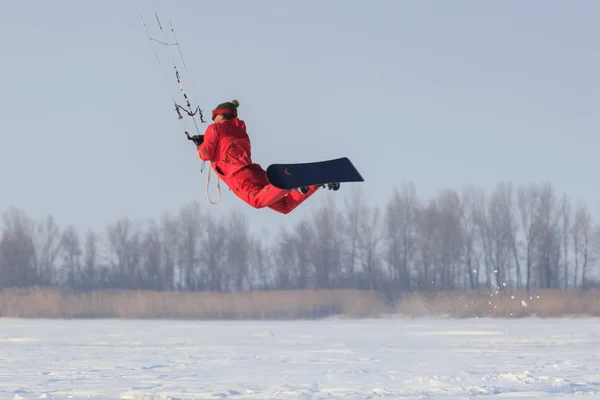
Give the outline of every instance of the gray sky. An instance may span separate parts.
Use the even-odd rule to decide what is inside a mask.
[[[501,179],[517,183],[550,180],[557,189],[586,200],[595,213],[600,202],[595,163],[599,141],[600,1],[435,1],[363,0],[291,1],[170,2],[122,1],[91,2],[59,1],[5,2],[1,9],[2,61],[0,65],[0,165],[2,189],[0,212],[13,204],[36,218],[52,212],[63,227],[70,222],[83,230],[89,227],[101,230],[121,216],[136,218],[157,217],[164,211],[177,212],[182,205],[196,199],[218,216],[237,210],[248,216],[255,229],[278,227],[306,218],[327,196],[349,196],[351,186],[362,185],[373,204],[384,204],[397,184],[413,180],[421,197],[433,196],[439,189],[473,184],[490,189]],[[223,200],[213,207],[205,197],[206,172],[200,173],[201,163],[175,115],[163,73],[171,73],[168,57],[160,70],[138,16],[141,12],[158,36],[153,11],[158,11],[164,25],[172,21],[191,74],[185,74],[178,60],[187,93],[200,104],[207,118],[216,104],[236,98],[240,101],[240,115],[248,125],[255,161],[265,166],[275,162],[297,162],[349,156],[366,179],[366,183],[346,185],[338,192],[320,192],[288,216],[250,208],[222,186]],[[169,75],[174,94],[179,95],[175,79]]]

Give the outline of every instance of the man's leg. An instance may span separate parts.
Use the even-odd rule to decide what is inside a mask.
[[[267,207],[276,202],[284,200],[289,196],[289,190],[280,189],[275,187],[270,184],[266,184],[263,188],[259,185],[249,185],[244,189],[249,190],[245,193],[243,193],[243,199],[254,208],[260,208]]]
[[[317,186],[311,186],[306,194],[303,194],[293,189],[289,194],[289,195],[275,202],[268,206],[270,208],[274,210],[283,214],[288,214],[301,204],[320,188]]]
[[[238,173],[235,178],[238,181],[233,190],[236,195],[251,206],[255,208],[262,208],[267,207],[272,204],[285,198],[291,192],[288,190],[280,189],[273,186],[268,182],[265,171],[258,167],[251,167],[243,170]]]
[[[320,188],[317,186],[311,186],[305,194],[295,190],[280,189],[270,184],[266,177],[266,173],[261,167],[250,167],[239,172],[236,177],[238,183],[233,191],[239,197],[254,208],[260,208],[267,207],[283,214],[288,214],[307,199]]]

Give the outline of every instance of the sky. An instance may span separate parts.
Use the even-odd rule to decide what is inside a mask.
[[[166,211],[176,214],[183,205],[198,200],[204,210],[223,217],[236,210],[246,216],[253,229],[260,231],[288,226],[305,219],[330,196],[341,202],[357,188],[363,189],[371,205],[384,205],[396,186],[413,181],[421,198],[431,198],[440,190],[472,184],[490,190],[501,180],[523,183],[550,181],[558,191],[585,200],[595,213],[600,205],[597,169],[600,125],[600,51],[600,2],[592,0],[414,1],[387,0],[269,1],[120,1],[88,2],[59,0],[51,2],[5,2],[1,7],[2,61],[0,65],[0,174],[1,180],[0,213],[14,205],[35,219],[51,213],[59,224],[101,230],[124,215],[133,219],[156,218]],[[205,194],[207,173],[182,131],[195,129],[190,119],[179,121],[174,113],[170,91],[182,102],[172,69],[172,60],[164,46],[151,46],[140,20],[141,13],[155,37],[161,39],[154,17],[155,10],[165,26],[172,22],[189,71],[184,69],[175,47],[170,48],[194,107],[199,104],[207,120],[216,104],[234,99],[240,100],[239,117],[246,121],[252,142],[254,161],[265,167],[272,163],[313,161],[348,156],[366,180],[344,185],[338,192],[322,191],[288,215],[250,208],[221,184],[222,200],[218,205],[209,204]],[[211,195],[216,198],[216,177],[212,174]],[[160,50],[161,66],[156,61],[154,49]]]

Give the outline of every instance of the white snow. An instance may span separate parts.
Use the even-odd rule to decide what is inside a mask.
[[[315,321],[221,322],[214,321],[34,320],[0,319],[0,399],[66,398],[77,399],[337,399],[527,399],[562,399],[574,397],[600,398],[600,318],[557,319],[470,319],[466,320],[435,318],[419,319],[388,318],[363,320],[336,319]]]

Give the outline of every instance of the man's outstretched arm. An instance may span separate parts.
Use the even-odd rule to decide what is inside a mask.
[[[200,158],[204,161],[214,161],[218,139],[218,132],[214,124],[210,124],[207,128],[204,135],[203,134],[204,139],[201,144],[197,147],[197,151]]]

